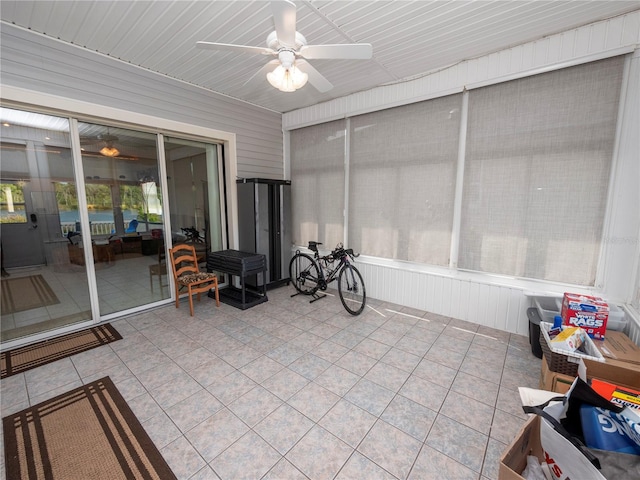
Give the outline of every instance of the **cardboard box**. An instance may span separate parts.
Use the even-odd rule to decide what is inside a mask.
[[[565,293],[563,299],[561,311],[561,315],[564,325],[583,328],[592,339],[601,339],[605,338],[606,326],[609,314],[609,306],[604,300],[598,297],[569,293]]]
[[[544,454],[541,446],[540,437],[540,417],[536,415],[530,417],[517,434],[512,442],[501,455],[498,476],[498,480],[524,480],[521,474],[526,466],[528,455],[534,455],[542,462],[544,458]]]
[[[541,364],[541,372],[539,384],[539,389],[556,392],[563,394],[567,392],[575,379],[576,377],[556,372],[551,371],[548,366],[546,359],[543,357]]]
[[[609,363],[614,364],[622,363],[622,367],[626,363],[630,363],[640,365],[640,348],[623,332],[608,330],[604,340],[593,340],[596,346]]]
[[[640,366],[630,363],[618,362],[612,363],[608,360],[604,363],[587,360],[583,360],[587,370],[587,379],[597,378],[602,380],[611,382],[617,385],[636,389],[640,389]],[[567,392],[575,380],[575,376],[554,372],[549,369],[545,358],[542,359],[541,366],[541,372],[539,388],[544,390],[556,392],[563,394]]]

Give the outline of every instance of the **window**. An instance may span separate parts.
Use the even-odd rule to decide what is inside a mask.
[[[345,121],[337,121],[296,130],[291,132],[291,175],[295,180],[292,184],[292,240],[295,245],[306,246],[309,241],[318,241],[324,243],[324,248],[331,249],[339,242],[344,242],[344,182]]]
[[[462,95],[455,95],[358,116],[351,119],[349,193],[349,246],[362,253],[375,256],[438,265],[448,265],[451,241]]]
[[[348,247],[370,256],[443,266],[455,263],[460,269],[587,286],[595,284],[610,179],[624,60],[621,56],[472,90],[468,94],[467,131],[459,131],[463,93],[349,118],[347,198],[342,191],[343,129],[343,120],[291,131],[291,164],[294,244],[301,245],[316,239],[330,246],[342,237],[342,210],[347,208]],[[452,238],[456,188],[462,191],[459,238]],[[462,185],[456,185],[460,139],[466,143]],[[452,243],[458,242],[458,258],[449,259]]]
[[[470,91],[459,260],[460,268],[486,272],[584,285],[594,285],[601,240],[614,143],[620,88],[623,70],[623,57],[609,59]]]
[[[25,183],[24,181],[16,181],[18,182],[4,183],[0,183],[0,223],[27,223],[23,186],[24,187]]]

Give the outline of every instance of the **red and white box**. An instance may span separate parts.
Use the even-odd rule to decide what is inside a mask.
[[[608,303],[601,298],[592,296],[570,293],[565,293],[563,299],[561,313],[563,324],[568,326],[579,327],[586,331],[591,338],[598,339],[604,339],[609,312],[609,308]]]

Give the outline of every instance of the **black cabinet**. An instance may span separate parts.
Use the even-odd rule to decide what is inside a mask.
[[[288,269],[291,256],[290,205],[291,194],[289,181],[253,178],[237,180],[239,223],[239,250],[261,254],[266,257],[267,270],[266,281],[269,288],[288,282]],[[262,286],[264,281],[261,276],[254,275],[247,278],[247,285],[255,287]]]

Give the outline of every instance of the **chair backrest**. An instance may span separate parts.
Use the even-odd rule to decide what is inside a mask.
[[[172,247],[169,252],[174,278],[178,279],[182,274],[199,273],[197,258],[195,249],[192,245],[182,244]]]
[[[129,224],[127,228],[125,229],[125,233],[133,233],[137,231],[138,223],[137,219],[132,219]]]

